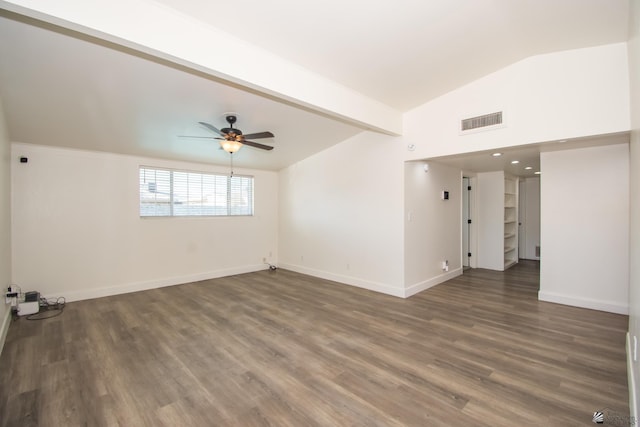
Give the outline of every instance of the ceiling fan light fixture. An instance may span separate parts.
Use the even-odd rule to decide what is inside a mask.
[[[238,151],[242,146],[243,145],[239,142],[235,140],[224,140],[220,142],[220,143],[223,150],[229,153],[234,153]]]

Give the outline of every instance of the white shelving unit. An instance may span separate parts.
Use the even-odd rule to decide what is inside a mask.
[[[477,249],[477,265],[481,268],[503,271],[518,262],[518,178],[506,174],[502,171],[492,171],[477,174],[477,228],[478,232]]]
[[[503,242],[504,258],[504,268],[505,270],[518,262],[518,178],[505,175],[504,180],[504,238]]]

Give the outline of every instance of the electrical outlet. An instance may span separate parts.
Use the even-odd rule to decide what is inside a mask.
[[[6,304],[10,304],[13,303],[14,299],[18,297],[18,293],[11,289],[11,287],[9,287],[7,292],[6,293],[5,298],[5,302]]]
[[[21,295],[21,292],[19,287],[15,285],[11,285],[7,287],[7,290],[5,294],[5,303],[7,304],[11,304],[12,306],[16,306]]]
[[[263,257],[262,261],[264,262],[262,263],[267,263],[267,261],[266,257]]]

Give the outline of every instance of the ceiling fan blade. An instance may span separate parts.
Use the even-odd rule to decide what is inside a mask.
[[[243,139],[242,144],[250,146],[261,149],[268,150],[272,150],[274,147],[258,143],[250,141],[244,140]]]
[[[225,134],[221,131],[210,124],[209,124],[205,122],[197,122],[208,129],[221,136],[225,136]]]
[[[274,134],[270,132],[266,131],[267,132],[262,132],[250,134],[245,134],[244,137],[250,139],[270,138],[274,137]]]
[[[217,137],[209,136],[200,136],[182,135],[178,135],[179,138],[183,138],[202,139],[207,139],[222,140],[226,140],[226,138]]]
[[[179,138],[186,138],[205,139],[217,139],[216,137],[210,136],[201,136],[183,135],[178,135]]]

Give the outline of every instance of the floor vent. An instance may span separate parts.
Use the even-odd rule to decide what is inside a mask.
[[[461,120],[461,131],[463,132],[481,128],[485,128],[490,126],[494,126],[503,124],[503,112],[502,111],[498,112],[484,115]]]

